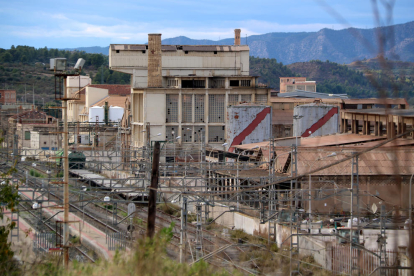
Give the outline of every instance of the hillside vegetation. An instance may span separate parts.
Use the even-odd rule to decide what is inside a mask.
[[[53,73],[49,69],[49,63],[51,58],[62,57],[66,58],[69,73],[79,58],[85,59],[85,63],[82,74],[90,75],[94,83],[101,83],[101,79],[103,83],[112,84],[128,84],[130,81],[130,75],[112,71],[108,69],[108,56],[100,54],[91,54],[80,51],[70,51],[54,49],[42,48],[37,49],[33,47],[25,46],[12,46],[10,50],[0,49],[0,88],[5,89],[15,89],[17,92],[17,98],[18,102],[25,101],[29,103],[33,103],[33,93],[35,105],[50,104],[52,105],[57,104],[54,100],[54,92],[55,86]],[[103,72],[103,78],[100,77]]]

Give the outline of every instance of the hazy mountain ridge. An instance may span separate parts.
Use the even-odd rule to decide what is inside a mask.
[[[384,37],[394,37],[394,43],[388,43],[385,47],[386,56],[394,60],[398,59],[404,61],[409,61],[414,62],[414,21],[408,23],[370,29],[360,29],[352,28],[340,30],[325,29],[315,32],[281,33],[282,32],[248,36],[247,43],[250,48],[250,55],[263,58],[275,58],[279,63],[288,64],[313,60],[327,60],[339,63],[350,63],[357,60],[367,59],[376,57],[378,53],[378,42],[377,35],[380,31]],[[233,38],[222,39],[217,41],[204,39],[200,40],[193,39],[183,36],[172,38],[162,39],[162,43],[168,45],[231,45],[235,42]],[[101,53],[108,56],[109,47],[96,47],[85,47],[66,49],[84,51],[88,53]],[[242,33],[241,43],[246,45],[246,39]]]

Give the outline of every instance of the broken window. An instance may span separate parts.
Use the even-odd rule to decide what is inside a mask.
[[[225,95],[221,94],[221,95],[210,94],[209,97],[209,122],[214,123],[224,123],[224,113]]]
[[[192,142],[192,138],[193,134],[192,126],[186,127],[188,126],[186,126],[182,127],[181,135],[183,137],[181,138],[182,142]]]
[[[204,107],[205,95],[196,95],[198,94],[194,95],[195,99],[194,114],[195,117],[194,120],[197,123],[204,122]]]
[[[205,136],[204,138],[205,133],[205,129],[204,126],[194,126],[194,142],[200,142],[205,141]]]
[[[238,87],[239,85],[239,80],[230,80],[230,87]]]
[[[185,123],[191,123],[192,121],[192,95],[184,95],[186,94],[182,95],[182,122]]]
[[[225,128],[224,126],[209,126],[208,141],[209,142],[218,142],[222,143],[224,142]]]
[[[182,88],[205,88],[205,80],[182,80]]]
[[[168,140],[170,141],[174,139],[178,136],[178,128],[179,130],[178,126],[166,126],[166,138],[167,142]]]
[[[166,122],[169,123],[174,122],[178,122],[178,99],[179,95],[177,94],[167,94],[166,97],[166,109],[167,107],[166,114]]]

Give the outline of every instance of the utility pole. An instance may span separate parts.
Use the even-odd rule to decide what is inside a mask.
[[[154,147],[153,160],[152,167],[151,184],[149,193],[148,212],[147,237],[153,238],[155,230],[156,208],[156,201],[158,185],[159,171],[160,148],[160,142],[156,140]]]
[[[64,159],[63,157],[64,165],[64,194],[63,192],[64,200],[64,209],[63,232],[64,257],[64,265],[67,269],[69,262],[69,229],[68,225],[69,217],[69,171],[68,148],[68,127],[67,114],[68,116],[67,109],[67,100],[64,98],[68,98],[67,96],[66,81],[66,76],[63,79],[64,82],[63,87],[63,97],[62,104],[64,124],[63,140],[64,146]]]
[[[185,258],[184,254],[185,238],[187,218],[187,199],[182,193],[181,195],[181,205],[182,203],[181,210],[181,222],[180,229],[180,247],[179,245],[180,252],[179,257],[180,263],[183,263]]]

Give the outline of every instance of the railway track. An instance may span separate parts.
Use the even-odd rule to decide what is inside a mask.
[[[239,261],[239,255],[245,251],[231,241],[223,238],[210,231],[203,229],[202,232],[203,254],[207,255],[224,246],[228,245],[229,247],[217,254],[212,258],[205,260],[214,266],[221,267],[228,265],[233,266],[234,268],[249,274],[257,274],[235,263]],[[109,230],[113,232],[127,232],[127,224],[120,224],[116,226],[111,226],[106,216],[108,209],[97,204],[93,204],[93,206],[88,206],[83,209],[75,204],[71,203],[69,207],[83,214],[94,224],[100,229],[105,231]],[[173,223],[175,224],[173,228],[173,237],[169,243],[177,250],[180,246],[180,218],[168,214],[157,209],[157,225],[155,226],[157,231],[165,227],[169,227]],[[187,227],[187,240],[191,248],[191,241],[196,239],[196,226],[188,222]],[[146,223],[147,216],[148,212],[146,207],[137,208],[136,216]],[[33,169],[45,175],[48,173],[38,167],[23,166],[24,169],[29,170]],[[143,235],[146,231],[144,226],[134,223],[133,225],[139,229],[139,233]],[[190,258],[194,261],[195,259],[190,248],[190,252],[186,251],[187,259]],[[52,192],[49,194],[61,202],[63,198]],[[71,193],[72,202],[80,201]],[[128,212],[119,205],[117,209],[126,213]],[[125,218],[117,214],[119,221]],[[178,255],[169,252],[172,257]],[[93,209],[99,209],[99,211],[90,211]],[[218,265],[213,259],[220,262]],[[24,177],[23,173],[18,173]],[[37,183],[37,188],[40,186]],[[96,195],[91,196],[96,198]],[[81,181],[79,185],[83,184]]]
[[[95,263],[95,260],[85,252],[78,247],[71,247],[72,249],[83,256],[87,258],[90,262]],[[28,214],[30,214],[32,217],[37,219],[37,215],[33,213],[33,211],[28,208],[27,209],[27,204],[25,207],[25,204],[19,203],[19,210],[21,210]],[[55,230],[51,225],[47,223],[43,223],[43,224],[47,229],[51,231],[55,231]],[[58,233],[56,233],[56,234],[62,238],[62,236]],[[29,223],[32,225],[33,227],[33,223]],[[72,255],[74,254],[69,254]]]

